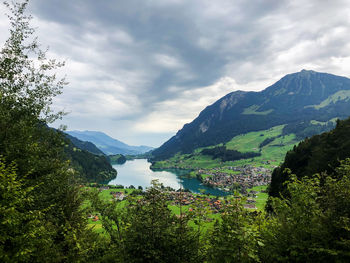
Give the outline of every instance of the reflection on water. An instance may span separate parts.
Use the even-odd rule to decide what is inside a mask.
[[[120,165],[112,165],[118,172],[117,178],[109,182],[109,184],[114,185],[119,185],[128,186],[132,185],[136,187],[141,186],[145,188],[150,186],[151,181],[156,179],[165,186],[169,186],[177,190],[181,185],[184,189],[188,189],[195,193],[199,193],[200,189],[204,189],[206,193],[219,196],[228,195],[225,192],[220,190],[201,185],[200,181],[195,178],[187,178],[186,176],[189,172],[185,170],[175,169],[169,169],[162,171],[153,171],[149,168],[150,166],[146,159],[137,159],[128,161],[124,164]]]

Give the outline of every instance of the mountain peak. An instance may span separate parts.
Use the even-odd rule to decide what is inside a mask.
[[[279,125],[301,122],[309,122],[312,120],[319,120],[326,121],[336,117],[340,118],[344,118],[350,115],[350,79],[340,76],[303,69],[299,72],[286,75],[274,84],[262,91],[258,92],[247,92],[237,91],[228,94],[203,110],[195,120],[190,123],[185,125],[176,135],[152,153],[157,158],[169,158],[177,152],[189,153],[198,148],[225,142],[237,135],[252,131],[264,130]]]
[[[308,73],[318,73],[312,70],[309,70],[303,69],[298,73],[305,73],[303,74]]]

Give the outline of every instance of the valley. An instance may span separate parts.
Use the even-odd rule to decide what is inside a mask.
[[[350,6],[345,1],[335,2],[330,6],[324,1],[293,2],[259,1],[253,4],[248,1],[101,1],[48,1],[14,0],[4,2],[0,9],[1,40],[3,44],[0,51],[0,262],[18,263],[27,262],[159,263],[304,262],[350,262],[350,78],[306,69],[288,74],[306,66],[339,74],[348,74],[348,11]],[[45,47],[46,43],[54,45],[53,49]]]

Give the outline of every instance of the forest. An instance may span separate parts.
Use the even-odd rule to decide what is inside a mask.
[[[220,211],[214,215],[206,205],[204,195],[190,208],[185,208],[179,202],[177,215],[169,208],[168,193],[156,182],[141,195],[131,196],[124,202],[105,200],[100,197],[98,190],[81,185],[80,170],[70,161],[65,150],[67,144],[63,134],[46,127],[55,120],[63,117],[64,113],[52,111],[52,100],[61,93],[67,81],[57,78],[54,72],[65,64],[46,57],[45,51],[41,50],[36,38],[34,29],[30,26],[31,16],[26,14],[28,1],[6,4],[10,13],[10,35],[0,52],[0,245],[0,262],[350,262],[350,176],[349,141],[343,136],[348,133],[348,121],[338,122],[336,130],[305,141],[287,155],[283,173],[289,174],[283,185],[285,195],[270,197],[270,210],[261,212],[243,208],[244,198],[238,195],[223,201]],[[89,225],[87,217],[92,214],[97,214],[102,223],[102,231],[97,231]],[[306,161],[314,151],[306,148],[308,144],[317,145],[317,155],[313,154],[314,161],[309,163],[320,169],[307,169]],[[298,158],[308,172],[304,176],[288,165]],[[334,152],[340,152],[335,161]],[[327,164],[331,164],[332,170],[327,169]]]
[[[217,147],[204,149],[200,152],[204,155],[207,155],[212,156],[213,159],[219,158],[224,162],[229,161],[233,161],[242,159],[246,159],[256,157],[261,155],[260,153],[252,152],[248,152],[242,153],[238,151],[234,150],[229,150],[224,146],[219,146]]]

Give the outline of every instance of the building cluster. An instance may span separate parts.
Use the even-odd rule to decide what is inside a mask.
[[[199,205],[203,205],[211,209],[213,213],[217,213],[221,210],[223,203],[222,204],[223,201],[218,198],[211,197],[203,195],[197,195],[199,194],[193,195],[192,193],[188,192],[177,192],[173,191],[175,192],[170,192],[168,199],[172,202],[173,205],[195,205],[193,206]],[[190,211],[192,210],[190,207]]]
[[[121,192],[115,192],[111,191],[110,194],[113,196],[114,200],[122,201],[126,197],[125,193]]]
[[[263,167],[255,167],[248,165],[241,167],[228,167],[225,169],[239,173],[233,173],[223,172],[223,170],[219,168],[215,168],[208,170],[199,170],[196,172],[200,175],[204,174],[208,177],[202,179],[202,183],[209,186],[221,188],[227,191],[236,190],[240,190],[244,192],[246,188],[251,188],[255,186],[266,185],[270,184],[271,178],[271,170]]]

